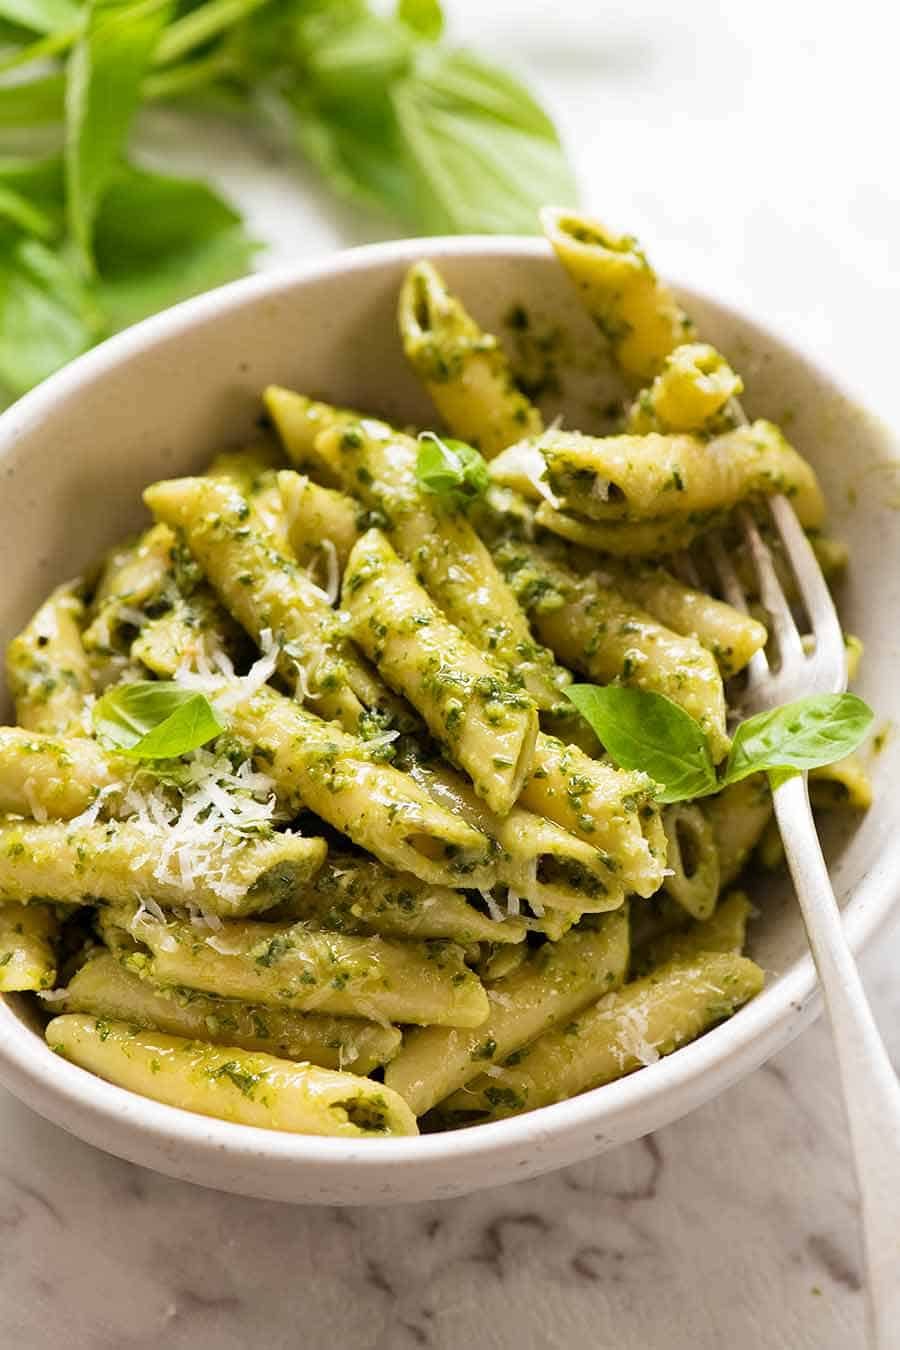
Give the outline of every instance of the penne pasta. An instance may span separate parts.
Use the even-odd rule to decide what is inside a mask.
[[[90,729],[86,724],[87,700],[93,689],[88,660],[82,642],[80,625],[84,615],[84,607],[77,593],[77,582],[57,588],[40,608],[26,627],[8,646],[6,661],[7,678],[19,725],[28,730],[50,735],[84,735]]]
[[[558,1101],[615,1079],[658,1060],[721,1021],[760,991],[764,978],[762,970],[747,958],[729,953],[704,953],[670,962],[604,998],[563,1027],[547,1032],[529,1045],[495,1075],[479,1077],[441,1103],[438,1111],[445,1124],[464,1124],[478,1120],[497,1119]]]
[[[396,1028],[354,1018],[338,1017],[322,1013],[305,1013],[243,1002],[193,990],[158,986],[132,972],[112,952],[100,951],[79,968],[67,985],[60,1012],[80,1013],[106,1020],[116,1020],[193,1040],[206,1040],[339,1070],[348,1069],[364,1075],[388,1061],[398,1051],[402,1036]],[[38,907],[33,905],[24,914],[38,913]]]
[[[483,332],[456,297],[451,295],[437,270],[428,262],[419,262],[409,270],[400,293],[398,318],[405,354],[424,384],[443,421],[454,435],[476,447],[488,458],[525,436],[540,434],[543,428],[540,412],[515,385],[509,362],[496,338]]]
[[[624,978],[628,956],[627,912],[622,910],[604,917],[595,927],[570,932],[555,942],[548,942],[508,975],[492,983],[486,992],[490,1010],[485,1021],[472,1030],[429,1027],[406,1033],[401,1049],[386,1071],[385,1082],[407,1100],[416,1114],[420,1116],[471,1079],[481,1076],[486,1065],[499,1065],[519,1047],[549,1029],[571,1018],[602,994],[619,986]]]
[[[137,896],[162,906],[189,902],[214,915],[251,914],[272,907],[320,868],[327,852],[324,840],[284,832],[265,838],[222,837],[211,844],[188,840],[189,860],[173,848],[178,837],[164,827],[137,820],[88,824],[38,823],[0,818],[0,899],[27,905],[34,896],[49,901],[82,904],[100,902],[120,905]],[[191,872],[186,878],[182,869],[188,860]]]
[[[466,771],[490,810],[502,815],[508,812],[518,797],[532,764],[538,728],[537,708],[523,691],[501,678],[496,669],[435,606],[409,566],[400,560],[381,531],[371,530],[359,540],[350,557],[344,577],[343,605],[351,617],[351,634],[391,687],[404,695],[420,713],[450,759]]]
[[[403,1102],[382,1086],[362,1077],[284,1060],[269,1055],[192,1040],[80,1014],[66,1014],[51,1021],[46,1030],[47,1044],[57,1053],[113,1083],[165,1103],[201,1114],[268,1129],[351,1138],[417,1134],[416,1121]]]
[[[128,967],[140,972],[146,968],[155,984],[195,989],[256,1004],[305,1012],[322,1012],[377,1021],[462,1026],[478,1026],[487,1014],[487,999],[478,977],[465,966],[462,947],[447,941],[407,941],[310,929],[301,924],[273,924],[249,920],[233,921],[206,936],[185,920],[162,922],[144,914],[131,922],[128,931],[150,950],[152,957],[127,957]]]

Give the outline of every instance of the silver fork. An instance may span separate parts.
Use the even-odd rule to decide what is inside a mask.
[[[811,812],[806,773],[789,778],[773,791],[774,809],[831,1023],[860,1197],[867,1276],[867,1305],[870,1345],[877,1350],[900,1350],[900,1087],[877,1028],[846,938]],[[768,508],[796,582],[813,645],[805,644],[777,575],[769,549],[749,511],[740,508],[738,517],[759,584],[761,603],[769,618],[770,655],[759,651],[749,664],[741,711],[752,715],[807,695],[844,692],[847,681],[846,658],[840,622],[819,564],[790,504],[783,495],[768,500]],[[746,612],[746,596],[720,537],[712,536],[709,550],[726,600]]]

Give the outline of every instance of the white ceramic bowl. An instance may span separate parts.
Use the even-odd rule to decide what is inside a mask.
[[[254,429],[263,386],[273,381],[404,421],[425,421],[433,414],[403,360],[394,320],[398,285],[409,262],[431,256],[489,329],[499,331],[512,303],[523,303],[540,329],[557,327],[577,370],[563,392],[570,423],[589,429],[605,396],[596,339],[547,247],[537,240],[469,238],[404,242],[355,250],[287,274],[251,278],[178,307],[116,337],[55,376],[0,417],[0,641],[5,643],[53,585],[69,577],[141,520],[140,489],[155,478],[192,471],[222,447],[241,443]],[[773,885],[761,899],[763,915],[754,928],[753,952],[771,974],[762,996],[702,1039],[630,1077],[555,1106],[494,1124],[424,1138],[357,1142],[286,1135],[207,1119],[127,1093],[58,1058],[46,1048],[28,1001],[15,995],[0,1003],[0,1080],[39,1113],[94,1145],[143,1165],[204,1185],[266,1198],[319,1203],[379,1203],[450,1196],[559,1168],[654,1130],[720,1093],[795,1038],[820,1007],[799,919],[786,889]],[[829,374],[722,303],[683,288],[681,295],[704,337],[720,345],[745,375],[747,409],[781,420],[824,479],[835,527],[852,546],[852,568],[841,599],[846,625],[867,644],[860,689],[885,720],[900,721],[900,686],[893,618],[900,610],[900,518],[888,503],[900,452],[883,428],[859,411]],[[852,945],[858,952],[885,920],[898,887],[900,835],[893,821],[900,756],[891,738],[876,766],[877,803],[865,819],[828,839],[831,865]]]

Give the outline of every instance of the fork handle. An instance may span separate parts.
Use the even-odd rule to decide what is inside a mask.
[[[900,1087],[874,1019],[855,962],[844,935],[840,913],[826,867],[810,807],[806,776],[797,774],[780,785],[773,794],[775,810],[789,866],[831,1022],[860,1197],[867,1280],[870,1341],[875,1350],[896,1350],[900,1345]]]

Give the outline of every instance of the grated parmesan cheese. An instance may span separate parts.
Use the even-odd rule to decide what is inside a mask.
[[[340,572],[337,551],[333,541],[324,537],[319,543],[325,558],[326,570],[325,586],[321,589],[326,596],[330,605],[335,605],[340,593]]]
[[[223,900],[238,901],[242,892],[239,885],[226,879],[229,860],[249,835],[268,835],[280,818],[272,778],[255,771],[247,759],[235,769],[229,759],[202,748],[187,756],[175,788],[141,773],[123,795],[121,815],[147,834],[147,853],[141,861],[154,861],[153,874],[158,881],[180,886],[188,896],[199,877]],[[215,920],[204,914],[206,926],[215,927]],[[100,808],[96,799],[88,811]]]
[[[78,828],[91,826],[95,824],[107,798],[117,791],[117,784],[109,784],[99,790],[90,805],[81,813],[69,821],[70,828]]]
[[[490,918],[496,922],[502,922],[505,916],[491,893],[484,889],[479,888],[479,892],[488,910]]]
[[[29,807],[32,818],[40,823],[45,823],[48,818],[47,810],[35,795],[37,786],[36,782],[32,777],[28,777],[23,784],[23,794]]]
[[[636,1005],[618,1013],[619,1025],[617,1043],[621,1052],[620,1065],[625,1062],[626,1057],[632,1056],[645,1066],[655,1063],[660,1059],[659,1050],[647,1040],[648,1021],[646,1012]]]

